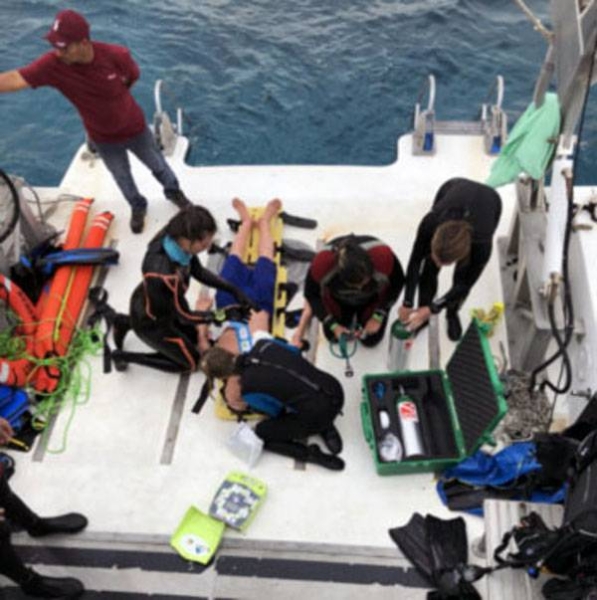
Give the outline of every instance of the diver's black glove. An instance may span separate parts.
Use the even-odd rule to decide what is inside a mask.
[[[250,307],[239,305],[231,305],[224,308],[213,311],[213,322],[219,325],[226,321],[242,321],[247,322],[249,319],[251,310]]]
[[[240,290],[237,290],[234,294],[239,304],[243,307],[257,312],[261,310],[261,309],[258,303],[246,294]]]

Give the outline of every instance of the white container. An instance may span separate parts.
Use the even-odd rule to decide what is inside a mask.
[[[255,466],[263,450],[263,440],[257,436],[251,427],[245,422],[240,422],[228,440],[227,445],[233,454],[242,460],[250,467]]]

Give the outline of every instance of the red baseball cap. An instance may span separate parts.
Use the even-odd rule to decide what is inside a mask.
[[[55,47],[59,49],[65,49],[70,43],[82,41],[84,39],[89,39],[90,31],[89,24],[83,16],[75,11],[71,10],[63,10],[58,13],[55,18],[50,30],[44,37]]]

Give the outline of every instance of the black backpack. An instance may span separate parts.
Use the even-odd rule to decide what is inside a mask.
[[[562,524],[556,529],[549,529],[536,513],[532,513],[523,519],[521,524],[505,535],[500,545],[493,553],[499,568],[509,567],[526,569],[530,576],[537,577],[542,569],[546,569],[553,574],[567,577],[567,580],[548,581],[543,588],[544,597],[553,599],[560,598],[561,588],[565,586],[569,598],[584,598],[584,588],[597,580],[597,429],[584,439],[577,448],[569,481],[569,487],[564,505],[564,514]],[[505,558],[501,555],[507,547],[512,537],[515,541],[519,551],[514,554],[508,554]],[[578,591],[580,595],[576,595],[572,592]]]

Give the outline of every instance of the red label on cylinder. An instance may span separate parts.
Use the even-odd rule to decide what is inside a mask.
[[[416,406],[414,402],[408,401],[404,401],[399,404],[398,407],[399,414],[401,419],[408,421],[418,421],[418,415]]]

